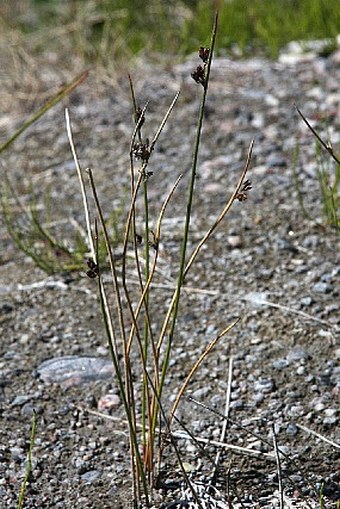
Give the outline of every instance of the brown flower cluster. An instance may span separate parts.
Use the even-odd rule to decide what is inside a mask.
[[[198,65],[196,69],[191,73],[191,77],[193,78],[196,83],[200,84],[205,88],[207,83],[206,82],[206,70],[209,58],[210,53],[210,49],[208,48],[200,47],[199,50],[198,54],[200,59],[202,60],[204,65]]]

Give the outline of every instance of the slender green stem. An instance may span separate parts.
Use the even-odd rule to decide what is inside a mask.
[[[36,412],[33,408],[32,419],[29,450],[28,451],[28,458],[25,476],[19,495],[17,509],[22,509],[26,490],[27,483],[30,477],[32,470],[32,452],[33,450],[36,431],[37,421],[36,416]]]
[[[148,281],[150,272],[150,260],[149,239],[149,214],[148,191],[148,182],[146,178],[143,183],[144,212],[144,237],[145,241],[144,243],[145,265],[145,281]],[[143,442],[143,448],[146,448],[147,438],[146,426],[147,416],[147,407],[149,407],[147,399],[147,390],[148,382],[144,375],[143,380],[142,412],[142,418],[143,428],[142,432]],[[146,363],[148,356],[148,349],[149,327],[148,316],[149,293],[147,291],[144,297],[144,305],[146,309],[146,314],[144,320],[144,329],[143,333],[144,339],[144,356]],[[150,418],[150,412],[148,412],[149,416]],[[150,428],[150,421],[149,424],[149,429]]]
[[[133,149],[136,136],[141,140],[140,128],[142,123],[147,106],[147,103],[140,114],[131,139],[130,148],[131,188],[131,203],[126,225],[123,249],[122,280],[122,284],[125,294],[132,321],[132,329],[136,336],[138,344],[140,344],[140,338],[135,313],[132,306],[126,281],[126,258],[128,241],[130,233],[132,230],[134,240],[137,269],[141,287],[141,292],[143,296],[143,303],[145,311],[143,355],[146,364],[149,346],[149,334],[154,348],[154,343],[148,309],[148,297],[147,292],[144,292],[144,284],[141,277],[136,243],[135,226],[135,204],[138,193],[142,184],[144,185],[145,223],[145,240],[147,252],[146,259],[147,270],[145,279],[148,281],[150,272],[149,248],[148,241],[149,226],[148,211],[148,202],[146,182],[146,171],[148,164],[148,160],[144,161],[139,171],[139,175],[136,181],[134,181],[133,162]],[[149,429],[152,430],[152,410],[147,379],[143,377],[142,414],[142,420],[144,428],[143,432],[144,436],[143,441],[145,446],[147,440],[149,450],[146,456],[146,468],[152,473],[153,453],[150,448],[153,448],[154,441],[152,432],[150,430],[148,441],[146,433],[146,422],[148,416],[149,422]],[[175,96],[162,121],[150,145],[150,156],[179,96],[179,91]],[[127,351],[129,356],[132,341],[132,335],[130,335]],[[133,94],[132,80],[130,78],[130,85]],[[146,408],[149,409],[146,416]],[[136,105],[135,98],[134,105]]]
[[[165,356],[162,366],[162,370],[159,389],[159,397],[161,398],[162,391],[168,368],[177,318],[178,314],[181,291],[184,277],[183,278],[186,262],[186,255],[193,199],[197,168],[198,155],[201,138],[202,129],[205,106],[207,95],[212,59],[215,43],[217,28],[218,16],[216,12],[212,33],[210,47],[209,57],[205,72],[203,92],[199,112],[197,130],[194,148],[189,187],[184,228],[179,271],[178,276],[171,322]],[[154,412],[153,428],[156,428],[157,412]]]
[[[137,477],[134,466],[134,459],[136,456],[138,472],[140,470],[142,459],[138,458],[139,450],[135,451],[137,442],[136,436],[136,421],[134,399],[132,383],[132,374],[129,356],[127,354],[124,317],[116,268],[108,233],[93,178],[92,169],[87,169],[89,181],[100,222],[104,235],[105,243],[110,263],[114,292],[116,295],[116,306],[119,318],[123,347],[125,372],[124,370],[125,386],[119,363],[118,351],[110,310],[107,304],[107,300],[104,285],[99,277],[99,290],[101,298],[101,303],[102,313],[104,317],[108,340],[109,348],[111,356],[119,383],[120,391],[124,390],[124,401],[127,405],[124,404],[125,412],[127,412],[127,407],[130,414],[128,420],[129,420],[131,460],[131,467],[133,479],[134,492],[136,496],[138,487]],[[140,476],[143,477],[143,471]],[[144,483],[142,478],[143,487]]]

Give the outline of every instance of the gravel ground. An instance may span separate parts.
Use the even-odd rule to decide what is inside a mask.
[[[219,440],[222,420],[212,410],[223,412],[229,371],[232,366],[230,418],[226,442],[234,448],[223,449],[218,487],[230,507],[279,507],[278,481],[273,442],[273,427],[282,458],[282,480],[286,507],[320,507],[318,492],[323,485],[325,507],[335,507],[340,498],[339,475],[339,402],[340,370],[339,235],[323,222],[314,139],[293,108],[295,102],[318,130],[330,136],[336,148],[340,141],[340,54],[335,53],[324,59],[314,56],[300,60],[273,62],[256,58],[242,62],[215,58],[206,113],[192,223],[192,246],[198,240],[222,208],[242,168],[251,139],[256,140],[250,174],[252,185],[247,201],[235,203],[231,213],[202,252],[192,273],[188,276],[171,363],[171,375],[165,391],[169,402],[198,353],[217,333],[237,317],[243,318],[196,374],[187,394],[211,410],[185,398],[177,415],[199,439]],[[111,372],[94,282],[83,274],[47,276],[14,247],[2,223],[0,262],[0,508],[14,508],[26,468],[32,409],[37,411],[37,428],[33,458],[33,471],[27,490],[25,508],[126,508],[131,497],[128,459],[122,407]],[[0,171],[6,171],[24,203],[29,203],[33,188],[42,207],[49,187],[57,232],[71,243],[75,235],[74,223],[83,224],[80,195],[64,127],[63,106],[69,106],[82,167],[92,166],[104,208],[126,209],[129,182],[128,150],[132,126],[127,82],[120,79],[112,90],[93,76],[63,104],[53,109],[3,154]],[[185,175],[165,219],[161,245],[159,286],[154,294],[155,317],[169,299],[176,279],[176,265],[180,244],[186,180],[190,164],[200,89],[189,77],[198,60],[194,57],[182,64],[164,68],[144,62],[137,66],[134,76],[139,103],[150,100],[145,128],[151,137],[178,87],[183,91],[153,156],[150,168],[155,174],[149,179],[151,208],[156,211],[180,172]],[[211,473],[211,466],[196,445],[184,438],[177,440],[184,459],[194,469],[193,478],[197,483]],[[293,163],[298,144],[297,167],[305,205],[315,221],[307,220],[301,212],[293,179]],[[155,494],[157,508],[182,496],[170,484]],[[164,467],[164,481],[179,480],[175,457],[169,450]],[[1,135],[6,136],[20,119],[14,113],[2,125]],[[217,448],[209,443],[205,448],[213,457]]]

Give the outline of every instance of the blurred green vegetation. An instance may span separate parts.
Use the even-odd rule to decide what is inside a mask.
[[[12,0],[0,5],[1,29],[16,30],[28,37],[36,52],[61,50],[72,51],[75,56],[82,58],[85,63],[96,62],[106,65],[115,59],[124,59],[143,52],[156,52],[176,55],[190,53],[206,41],[207,36],[210,32],[214,12],[217,8],[220,14],[217,53],[233,49],[240,55],[264,54],[275,58],[283,46],[292,40],[302,40],[326,38],[333,38],[340,33],[340,17],[339,0],[156,0],[41,0]]]
[[[219,25],[218,50],[236,47],[240,50],[242,54],[249,55],[260,52],[274,58],[278,56],[280,49],[292,40],[309,40],[327,38],[335,38],[340,32],[340,15],[339,2],[334,0],[233,0],[221,2]],[[183,38],[182,43],[189,51],[194,43],[203,39],[211,22],[208,6],[209,2],[202,0],[196,3],[195,14],[188,23],[183,26]]]

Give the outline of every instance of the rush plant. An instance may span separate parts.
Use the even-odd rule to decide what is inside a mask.
[[[152,217],[148,192],[148,184],[153,175],[149,168],[154,149],[179,96],[179,91],[175,96],[156,132],[151,140],[145,138],[143,130],[147,119],[148,104],[140,106],[135,95],[132,79],[130,83],[135,122],[130,144],[130,205],[126,220],[122,251],[122,260],[119,268],[116,264],[95,180],[95,172],[88,168],[84,173],[80,167],[72,133],[69,113],[66,109],[66,128],[80,183],[91,257],[88,261],[90,277],[97,280],[101,307],[111,356],[125,412],[128,430],[134,507],[150,506],[153,497],[152,492],[156,485],[165,446],[172,447],[185,481],[198,507],[203,507],[194,488],[188,477],[177,446],[172,434],[172,425],[180,401],[190,381],[202,363],[225,335],[234,327],[238,320],[229,324],[204,346],[178,388],[172,407],[168,407],[169,396],[166,392],[167,382],[171,377],[171,358],[176,339],[180,306],[186,276],[193,268],[200,251],[225,217],[235,200],[244,201],[251,186],[245,177],[249,167],[253,143],[250,145],[247,160],[233,192],[214,222],[193,249],[189,252],[190,224],[193,208],[199,149],[202,139],[202,128],[217,28],[217,14],[211,36],[210,46],[199,50],[200,63],[191,74],[202,93],[188,187],[186,191],[186,204],[181,251],[177,273],[177,282],[169,304],[155,314],[152,300],[156,291],[153,285],[159,259],[159,249],[162,232],[162,221],[173,196],[181,182],[181,174],[173,184],[159,211],[157,218]],[[100,238],[104,238],[111,275],[109,284],[104,280],[103,269],[98,254]],[[133,270],[137,273],[138,281],[137,297],[135,285],[131,285],[127,275]],[[92,193],[95,210],[89,210],[88,192]],[[139,198],[143,201],[142,218],[137,215],[138,208]],[[144,231],[140,233],[138,224],[144,224]]]

